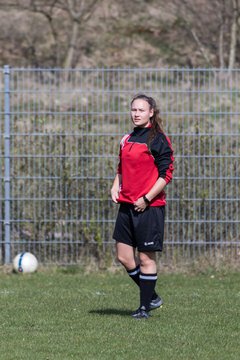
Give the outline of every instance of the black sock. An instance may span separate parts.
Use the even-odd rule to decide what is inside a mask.
[[[128,274],[137,285],[140,286],[139,276],[140,274],[140,266],[138,265],[137,267],[131,270],[127,270],[127,272]],[[151,300],[155,300],[158,296],[158,295],[155,291],[154,289],[153,293],[152,298]]]
[[[155,285],[156,285],[157,277],[157,273],[151,274],[146,274],[140,273],[139,277],[140,283],[140,307],[143,307],[147,310],[145,311],[149,311],[149,309],[150,303],[153,297]]]
[[[135,268],[131,270],[127,270],[128,275],[130,276],[135,283],[139,286],[139,281],[140,267],[141,266],[137,265],[136,268]]]

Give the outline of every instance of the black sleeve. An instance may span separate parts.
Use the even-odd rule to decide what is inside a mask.
[[[174,159],[173,154],[173,150],[169,139],[163,133],[159,133],[153,140],[151,144],[151,152],[154,158],[156,166],[157,166],[159,173],[159,177],[163,178],[167,183],[171,181],[172,177],[172,173],[174,169],[173,164]]]

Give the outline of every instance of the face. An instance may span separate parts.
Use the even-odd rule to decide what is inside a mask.
[[[150,119],[153,115],[153,109],[150,109],[150,106],[147,101],[146,101],[142,99],[138,99],[134,100],[131,106],[131,117],[133,122],[136,127],[143,127],[141,128],[147,127],[150,123]]]

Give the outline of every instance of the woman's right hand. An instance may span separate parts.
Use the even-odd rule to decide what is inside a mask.
[[[117,204],[118,203],[119,191],[118,189],[112,188],[111,191],[111,197],[113,202]]]
[[[118,202],[119,194],[121,186],[121,176],[120,174],[116,174],[114,181],[112,185],[111,192],[111,197],[113,202],[117,204]]]

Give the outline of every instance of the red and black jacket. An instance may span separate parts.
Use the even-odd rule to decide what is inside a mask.
[[[158,133],[152,141],[150,145],[151,152],[147,145],[148,136],[150,131],[150,127],[144,128],[136,127],[132,133],[124,136],[121,141],[120,146],[118,173],[122,179],[118,202],[124,202],[133,204],[136,200],[149,192],[159,177],[163,178],[168,184],[172,178],[174,156],[173,158],[173,150],[169,138],[163,133]],[[150,206],[162,206],[166,205],[166,199],[165,192],[163,191],[151,201]]]

